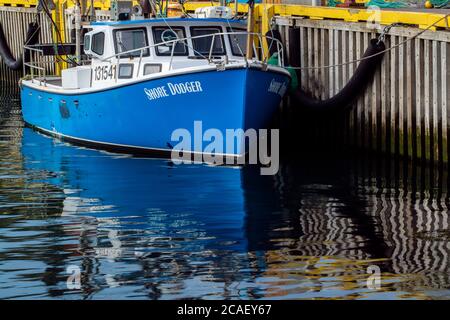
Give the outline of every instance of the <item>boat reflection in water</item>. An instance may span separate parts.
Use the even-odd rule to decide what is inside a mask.
[[[199,165],[173,165],[170,161],[133,158],[72,147],[24,129],[20,157],[28,178],[22,189],[45,190],[22,200],[28,213],[35,212],[32,222],[24,215],[13,223],[31,223],[22,230],[41,232],[32,241],[25,237],[0,253],[7,263],[12,263],[19,253],[23,258],[22,267],[33,266],[24,277],[34,287],[27,293],[34,296],[67,296],[71,298],[140,298],[163,299],[190,298],[350,298],[449,297],[450,275],[447,197],[441,174],[434,176],[426,183],[407,180],[412,176],[421,177],[420,171],[411,176],[411,167],[366,166],[377,170],[361,170],[366,164],[347,162],[283,162],[277,176],[260,176],[257,167],[234,168]],[[374,265],[382,269],[381,289],[367,288],[368,267]],[[81,286],[72,290],[67,287],[68,268],[81,269]],[[16,296],[25,296],[18,281]],[[0,286],[0,296],[6,296],[8,291]],[[435,178],[441,181],[438,189],[433,188]]]

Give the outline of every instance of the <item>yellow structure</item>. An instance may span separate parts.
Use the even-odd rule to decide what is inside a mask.
[[[331,19],[342,20],[352,22],[361,22],[373,19],[373,12],[364,8],[340,8],[321,6],[310,6],[290,4],[280,4],[281,0],[266,0],[265,3],[255,5],[256,15],[263,24],[263,30],[267,27],[265,24],[270,21],[271,17],[275,15],[284,16],[299,16],[316,19]],[[379,23],[383,25],[388,25],[395,22],[418,26],[423,29],[445,15],[441,13],[435,11],[420,10],[410,11],[402,10],[382,9],[379,15],[380,20]],[[0,0],[0,6],[32,7],[37,5],[38,0]],[[186,3],[185,7],[188,12],[192,12],[197,8],[211,5],[211,1],[192,1]],[[102,10],[109,10],[110,6],[110,0],[94,0],[94,8]],[[74,6],[74,0],[53,0],[58,8],[66,8]],[[247,12],[247,4],[238,4],[238,12]],[[443,20],[435,26],[439,27],[448,27],[448,21]],[[229,6],[234,10],[235,4],[230,2]],[[357,0],[356,2],[362,3],[368,0]],[[220,2],[213,2],[218,5]]]
[[[259,4],[255,4],[255,31],[265,34],[270,28],[271,21],[274,16],[298,16],[313,19],[328,19],[341,20],[351,22],[356,22],[373,21],[374,12],[370,10],[354,8],[341,8],[321,6],[312,6],[289,4],[281,4],[282,0],[264,0],[264,2]],[[393,23],[399,23],[416,26],[420,28],[425,28],[444,17],[444,13],[440,13],[436,11],[416,10],[417,11],[394,10],[385,9],[376,14],[377,22],[383,25],[389,25]],[[64,10],[74,6],[75,0],[54,0],[57,9],[53,11],[53,17],[58,26],[61,31],[60,35],[53,29],[54,40],[65,42]],[[25,7],[33,7],[37,5],[38,0],[0,0],[0,6]],[[200,7],[209,6],[213,3],[218,6],[220,2],[204,1],[192,1],[186,3],[184,6],[187,12],[191,12]],[[110,10],[110,0],[94,0],[94,7],[98,10]],[[437,27],[448,28],[448,17],[436,24],[431,30],[435,30]],[[238,13],[243,13],[247,12],[248,6],[240,3],[237,7]],[[88,8],[90,4],[90,0],[80,0]],[[172,1],[169,6],[177,7],[177,1]],[[234,10],[237,8],[234,2],[228,5]],[[170,15],[176,14],[177,10],[171,10]],[[356,2],[362,3],[368,0],[357,0]],[[60,63],[59,68],[64,68],[64,64]],[[138,4],[138,0],[132,1]]]
[[[24,7],[33,7],[37,6],[38,0],[0,0],[0,6]],[[97,9],[104,10],[108,10],[110,7],[110,1],[108,0],[95,0],[94,3],[94,7]],[[54,2],[60,6],[67,5],[65,6],[70,7],[74,5],[74,1],[70,0],[62,0],[64,1],[55,0]]]
[[[21,7],[32,7],[36,6],[37,1],[35,0],[0,0],[0,6],[4,6]]]
[[[374,12],[370,10],[353,8],[340,8],[320,6],[311,6],[288,4],[280,4],[281,0],[266,0],[265,3],[255,4],[255,18],[256,26],[255,30],[264,33],[269,30],[272,17],[277,16],[299,16],[312,19],[330,19],[341,20],[351,22],[361,22],[373,20]],[[417,26],[420,28],[425,28],[436,21],[444,17],[444,13],[424,10],[420,11],[390,10],[386,9],[377,13],[378,22],[382,25],[388,25],[394,23],[399,23]],[[56,9],[53,13],[54,18],[58,25],[60,30],[64,30],[63,13],[65,8],[69,8],[74,6],[74,0],[54,0],[56,5]],[[37,5],[38,0],[0,0],[0,6],[32,7]],[[185,7],[186,11],[192,12],[197,8],[211,5],[211,1],[200,1],[196,2],[186,2]],[[94,0],[94,7],[98,10],[110,10],[110,0]],[[437,27],[448,28],[448,18],[437,23],[433,30]],[[238,4],[238,12],[243,13],[247,12],[247,4]],[[228,4],[234,11],[236,7],[234,3]],[[60,34],[64,41],[64,32]],[[364,2],[367,0],[357,0],[357,2]],[[219,1],[213,3],[219,6]],[[88,0],[86,6],[89,6],[90,1]],[[173,5],[178,2],[172,2]],[[56,38],[56,31],[54,35]]]
[[[373,21],[374,16],[374,12],[370,10],[353,8],[342,8],[319,6],[310,6],[290,4],[270,4],[265,3],[255,5],[261,20],[270,21],[271,17],[275,15],[282,16],[299,16],[314,19],[329,19],[342,20],[350,22],[358,22]],[[378,16],[380,25],[388,25],[394,23],[399,23],[417,26],[420,28],[425,28],[436,21],[444,17],[446,13],[441,13],[434,11],[411,11],[382,9]],[[199,7],[211,5],[209,2],[189,2],[185,4],[186,11],[193,11]],[[436,24],[436,27],[448,28],[449,24],[445,19]],[[239,12],[247,12],[247,6],[244,4],[239,5]],[[234,4],[230,4],[230,7],[234,8]]]

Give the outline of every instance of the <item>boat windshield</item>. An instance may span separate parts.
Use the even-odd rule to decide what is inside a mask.
[[[210,35],[221,32],[221,29],[218,27],[191,27],[191,33],[193,46],[195,50],[196,55],[208,55],[211,49],[211,44],[213,40],[213,37],[206,37],[194,38],[200,36]],[[213,45],[212,50],[212,55],[226,55],[225,48],[223,38],[222,36],[215,36]]]
[[[184,28],[174,27],[169,28],[167,27],[153,27],[153,36],[156,45],[163,42],[172,41],[178,39],[182,39],[186,38]],[[183,56],[188,55],[188,47],[185,40],[181,40],[175,44],[175,48],[173,48],[173,54],[177,56]],[[171,56],[173,43],[165,45],[160,45],[156,47],[156,51],[157,55],[166,56]]]
[[[136,28],[132,29],[122,29],[114,30],[115,49],[117,53],[127,52],[128,51],[145,47],[149,46],[148,45],[147,37],[145,28]],[[141,52],[139,51],[135,51],[120,56],[123,57],[136,57],[140,56]],[[147,47],[143,52],[143,56],[149,56],[149,50]]]
[[[246,51],[247,43],[247,35],[245,34],[246,30],[244,29],[227,28],[228,33],[229,32],[235,32],[238,34],[229,34],[229,38],[230,44],[232,50],[232,54],[235,56],[244,56]]]

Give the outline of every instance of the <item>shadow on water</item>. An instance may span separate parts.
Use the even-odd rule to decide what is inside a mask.
[[[450,298],[450,235],[448,218],[447,172],[442,168],[418,167],[405,162],[361,156],[319,156],[285,157],[276,176],[260,176],[258,167],[231,168],[190,165],[177,166],[166,160],[139,159],[74,147],[43,136],[23,127],[17,95],[14,91],[1,95],[0,122],[0,298],[69,298],[98,299],[107,298],[150,299],[211,298]],[[377,265],[382,271],[380,291],[367,287],[367,267]],[[81,288],[67,288],[68,268],[80,268]]]

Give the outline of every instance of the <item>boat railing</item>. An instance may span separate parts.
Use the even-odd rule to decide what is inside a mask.
[[[126,51],[114,54],[105,58],[99,58],[99,60],[116,64],[116,70],[119,70],[120,61],[124,56],[128,57],[132,54],[139,53],[139,57],[137,73],[139,75],[145,51],[154,48],[161,46],[166,46],[171,47],[171,53],[169,57],[169,70],[172,70],[176,44],[180,42],[186,46],[194,50],[195,54],[207,60],[209,64],[214,64],[218,65],[223,64],[223,60],[217,59],[217,56],[223,56],[228,57],[228,54],[220,55],[214,54],[214,46],[216,37],[223,36],[231,36],[244,35],[253,37],[253,52],[251,61],[258,61],[266,64],[272,48],[270,47],[275,45],[275,51],[278,55],[278,67],[284,67],[284,55],[282,43],[277,39],[273,37],[254,32],[239,31],[239,32],[234,31],[232,32],[224,32],[195,36],[174,39],[153,44],[147,46]],[[24,58],[23,69],[25,76],[27,66],[30,71],[29,77],[33,80],[37,77],[40,84],[46,85],[48,74],[50,68],[46,65],[52,65],[55,61],[47,61],[43,60],[44,52],[38,45],[26,45],[24,48],[24,57],[28,50],[29,60],[27,63]],[[210,48],[207,56],[195,50],[189,45],[187,40],[198,39],[212,37]],[[238,44],[243,59],[248,66],[250,60],[246,58],[246,54]],[[90,63],[90,60],[78,62],[80,64]],[[118,79],[118,71],[114,74],[116,83]],[[267,41],[267,47],[264,46],[264,40]]]
[[[41,86],[43,81],[47,76],[47,69],[45,66],[45,61],[35,61],[36,56],[43,57],[43,50],[38,48],[34,45],[25,45],[23,48],[23,74],[26,75],[26,68],[28,67],[30,70],[30,74],[32,81],[35,77],[36,72]],[[25,58],[27,52],[29,56],[28,62]]]
[[[46,56],[43,50],[40,45],[25,45],[23,48],[23,75],[33,81],[36,79],[38,80],[40,85],[46,85],[48,78],[58,77],[55,72],[56,64],[55,59],[50,59],[50,56]],[[87,65],[91,63],[91,60],[83,60],[78,62],[78,65]],[[71,62],[60,58],[61,61],[65,61],[67,64]],[[29,73],[27,73],[27,68],[29,69]],[[28,59],[24,58],[28,55]],[[44,59],[46,57],[49,59]]]
[[[159,46],[171,46],[171,52],[169,66],[169,70],[171,70],[173,66],[173,59],[175,55],[175,48],[177,43],[181,42],[186,46],[190,47],[186,40],[189,40],[212,37],[210,48],[207,56],[200,53],[191,47],[195,52],[197,54],[206,59],[210,63],[220,63],[215,60],[214,47],[216,37],[221,36],[239,35],[256,36],[258,41],[253,41],[253,50],[256,60],[266,62],[269,57],[270,47],[266,50],[263,44],[263,40],[270,42],[271,46],[275,43],[276,48],[275,48],[278,55],[278,67],[284,67],[284,57],[283,46],[280,40],[273,37],[254,32],[247,32],[244,31],[240,32],[222,32],[203,35],[180,38],[174,39],[175,40],[164,41],[139,48],[129,50],[112,55],[101,59],[101,60],[111,62],[114,58],[118,68],[119,67],[121,56],[128,56],[139,51],[139,58],[137,74],[139,74],[142,61],[145,51],[151,48],[155,48]],[[243,57],[248,65],[248,60],[246,57],[246,52],[242,52]],[[261,55],[258,54],[260,49]],[[117,80],[117,72],[116,74],[116,82]],[[241,51],[243,50],[238,46]]]

